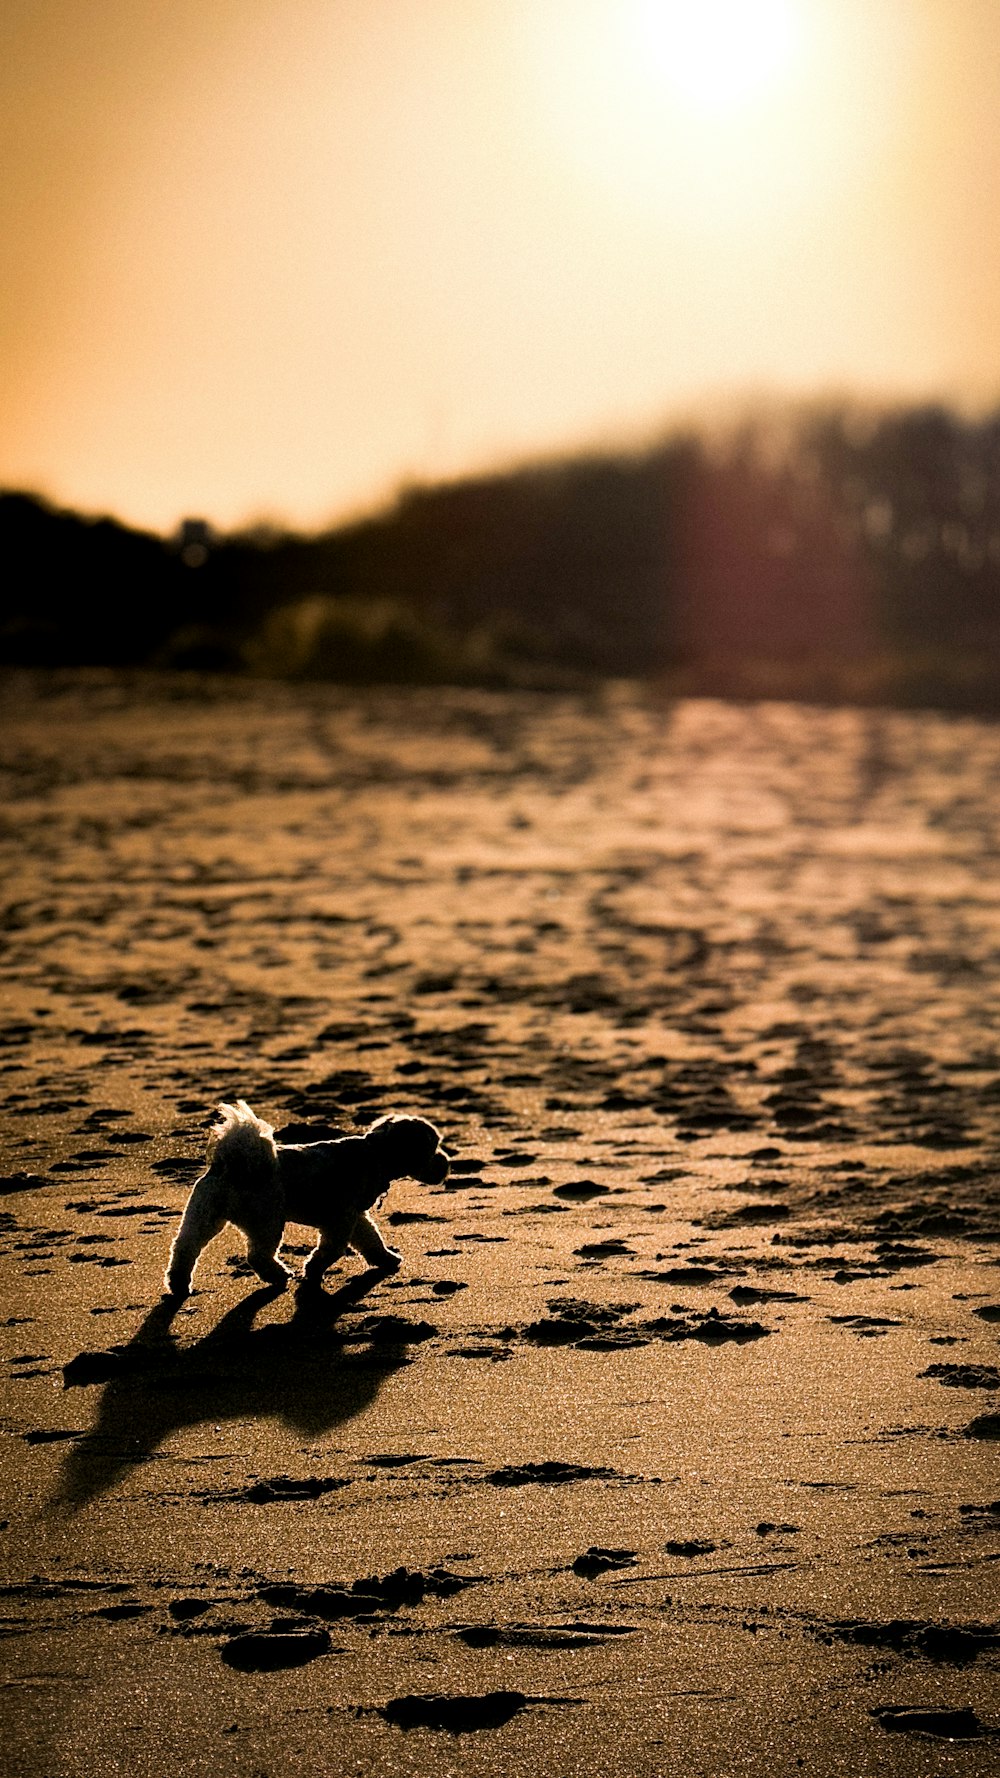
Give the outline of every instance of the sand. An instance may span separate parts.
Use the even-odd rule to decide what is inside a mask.
[[[4,1773],[49,1777],[324,1774],[586,1775],[981,1774],[1000,1756],[1000,1189],[996,1166],[1000,1108],[1000,728],[972,718],[693,701],[667,706],[627,685],[584,696],[325,688],[68,674],[5,681],[2,1238]],[[161,1301],[163,1262],[218,1099],[238,1095],[295,1138],[402,1110],[433,1118],[455,1159],[443,1188],[397,1183],[381,1213],[405,1263],[393,1278],[342,1261],[319,1302],[260,1290],[230,1229],[203,1256],[195,1295],[179,1307]],[[286,1252],[299,1263],[312,1238],[290,1226]]]

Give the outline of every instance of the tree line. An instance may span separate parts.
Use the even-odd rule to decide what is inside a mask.
[[[749,422],[725,435],[681,432],[642,452],[593,454],[404,491],[381,513],[310,535],[274,528],[219,535],[192,519],[169,539],[65,511],[23,491],[0,494],[0,553],[5,591],[0,619],[0,658],[6,665],[162,667],[339,679],[564,684],[597,675],[652,676],[680,690],[988,706],[1000,701],[1000,413],[973,420],[939,405],[874,413],[845,408],[801,411]]]

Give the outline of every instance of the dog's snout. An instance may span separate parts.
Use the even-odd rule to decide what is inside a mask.
[[[444,1150],[438,1149],[430,1158],[422,1175],[424,1183],[435,1185],[442,1183],[448,1176],[450,1165],[450,1157]]]

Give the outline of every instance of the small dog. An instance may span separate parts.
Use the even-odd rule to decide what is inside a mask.
[[[192,1188],[171,1252],[165,1276],[166,1292],[180,1298],[190,1293],[192,1275],[200,1253],[229,1221],[247,1236],[247,1259],[265,1283],[283,1290],[291,1274],[277,1255],[288,1220],[318,1229],[319,1239],[304,1266],[303,1282],[318,1287],[326,1270],[351,1246],[373,1266],[388,1272],[398,1269],[403,1256],[385,1243],[371,1214],[395,1178],[410,1177],[429,1185],[440,1185],[448,1175],[449,1161],[436,1128],[424,1119],[401,1116],[380,1117],[364,1135],[304,1144],[276,1142],[273,1127],[257,1117],[245,1101],[219,1105],[220,1121],[213,1126],[208,1145],[208,1167]]]

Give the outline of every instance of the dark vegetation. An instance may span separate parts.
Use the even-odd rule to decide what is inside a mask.
[[[692,434],[676,436],[640,455],[598,455],[404,492],[389,511],[314,536],[266,529],[220,537],[195,520],[169,540],[56,509],[25,493],[0,495],[0,542],[5,590],[0,626],[0,660],[8,665],[169,667],[320,679],[558,685],[597,675],[647,675],[679,690],[989,708],[1000,707],[1000,413],[973,422],[937,406],[876,414],[829,409],[748,425],[723,442]]]

